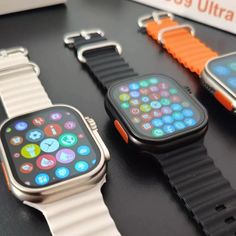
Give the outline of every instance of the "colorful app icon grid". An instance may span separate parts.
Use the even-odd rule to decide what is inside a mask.
[[[128,119],[135,129],[139,133],[153,139],[157,138],[161,138],[185,131],[186,130],[194,127],[201,122],[201,116],[197,107],[188,97],[181,87],[176,84],[173,80],[156,76],[149,76],[138,80],[132,81],[117,85],[113,91],[113,97],[120,108],[120,110]]]
[[[39,187],[46,186],[71,178],[82,175],[94,169],[99,162],[100,158],[100,153],[97,146],[89,133],[80,116],[75,111],[65,107],[48,108],[44,111],[21,117],[14,120],[7,124],[2,139],[7,145],[9,163],[13,166],[16,171],[14,175],[21,184],[32,187]]]

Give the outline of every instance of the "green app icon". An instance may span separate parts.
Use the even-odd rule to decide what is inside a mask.
[[[150,86],[149,85],[148,81],[144,80],[143,80],[139,82],[140,86],[145,88],[146,87]]]
[[[66,147],[71,147],[75,145],[78,141],[78,139],[76,135],[71,133],[64,133],[66,134],[62,134],[59,138],[59,142],[61,146]]]
[[[154,137],[162,137],[164,134],[163,130],[161,129],[153,129],[152,133]]]

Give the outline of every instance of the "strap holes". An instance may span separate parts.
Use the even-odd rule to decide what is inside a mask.
[[[225,209],[226,209],[225,205],[221,204],[222,205],[217,205],[215,208],[215,210],[219,212]]]
[[[229,217],[225,219],[225,223],[229,224],[233,223],[236,219],[232,216],[230,217]]]

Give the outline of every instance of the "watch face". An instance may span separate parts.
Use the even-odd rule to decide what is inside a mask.
[[[235,53],[233,54],[232,54],[221,57],[214,59],[208,63],[208,69],[210,72],[210,73],[214,75],[214,77],[217,81],[217,82],[221,84],[227,89],[235,96],[236,96],[236,53]]]
[[[86,174],[95,168],[100,161],[101,154],[98,147],[95,142],[84,123],[81,117],[76,111],[71,108],[63,106],[54,106],[54,107],[15,118],[5,123],[1,131],[1,138],[8,160],[13,175],[17,182],[24,186],[34,188],[44,187],[79,176]]]
[[[155,76],[154,74],[133,79],[127,80],[116,85],[111,88],[109,95],[115,107],[122,119],[131,130],[141,139],[154,140],[164,140],[178,136],[194,130],[200,127],[207,120],[205,112],[201,106],[171,78],[161,75]]]

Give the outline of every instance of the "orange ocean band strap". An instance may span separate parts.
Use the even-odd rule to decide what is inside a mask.
[[[214,51],[208,47],[206,45],[193,35],[193,32],[190,32],[187,28],[188,25],[181,25],[173,19],[169,17],[165,17],[157,21],[151,20],[146,23],[146,33],[159,43],[161,43],[158,39],[159,39],[161,33],[162,38],[162,44],[165,49],[176,59],[187,68],[191,71],[196,73],[199,75],[201,74],[208,60],[209,60],[218,56],[218,53]]]

